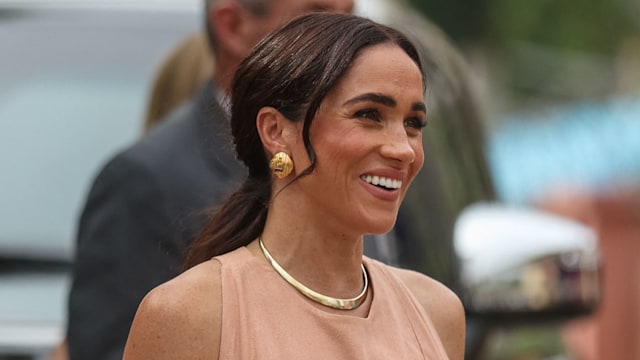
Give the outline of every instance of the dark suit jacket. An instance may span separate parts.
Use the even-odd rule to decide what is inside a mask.
[[[128,332],[137,307],[146,293],[159,284],[168,280],[179,273],[186,248],[208,217],[210,207],[220,201],[244,176],[245,170],[236,159],[232,146],[227,116],[215,100],[212,85],[205,85],[192,101],[178,110],[168,119],[132,146],[110,160],[96,178],[87,199],[79,224],[72,286],[69,299],[68,342],[71,359],[121,359]]]

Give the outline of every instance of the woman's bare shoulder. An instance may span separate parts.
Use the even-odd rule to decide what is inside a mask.
[[[205,359],[217,358],[219,349],[221,322],[221,306],[220,263],[215,260],[211,260],[196,266],[173,279],[152,289],[142,301],[137,311],[125,349],[125,359]]]
[[[445,347],[450,359],[462,359],[464,354],[465,328],[465,315],[464,308],[458,296],[451,290],[443,284],[436,280],[416,271],[396,268],[391,269],[410,290],[423,307],[431,319]]]

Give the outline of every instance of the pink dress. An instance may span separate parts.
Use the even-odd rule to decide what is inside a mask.
[[[294,288],[283,280],[267,263],[256,257],[247,248],[243,247],[216,258],[221,263],[222,305],[222,332],[220,348],[220,359],[285,359],[448,359],[440,339],[428,315],[403,283],[388,270],[387,266],[373,259],[363,258],[374,294],[368,316],[364,318],[326,312],[312,304]]]

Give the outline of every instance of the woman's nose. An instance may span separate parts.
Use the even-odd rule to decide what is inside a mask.
[[[381,153],[384,157],[393,159],[405,163],[413,163],[416,158],[416,153],[411,143],[411,142],[404,126],[399,129],[390,130],[388,135],[380,149]]]

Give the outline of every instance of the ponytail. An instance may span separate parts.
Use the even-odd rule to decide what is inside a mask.
[[[261,234],[265,224],[271,190],[271,183],[270,178],[260,179],[248,177],[237,190],[228,197],[215,212],[213,216],[198,235],[188,251],[184,264],[184,270],[188,269],[217,256],[247,245]]]

